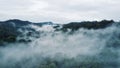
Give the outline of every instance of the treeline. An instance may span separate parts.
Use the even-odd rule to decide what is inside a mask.
[[[70,29],[74,31],[74,30],[78,30],[79,28],[92,29],[102,29],[107,27],[113,24],[114,23],[116,23],[112,20],[104,20],[100,21],[89,21],[77,22],[73,22],[66,24],[64,24],[62,29],[60,30],[67,31],[67,29]]]

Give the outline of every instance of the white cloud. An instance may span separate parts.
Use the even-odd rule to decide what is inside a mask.
[[[38,0],[34,0],[32,6],[30,6],[29,11],[37,11],[42,10],[49,7],[49,4],[47,2]]]
[[[23,1],[17,0],[0,0],[0,6],[1,4],[0,9],[1,9],[0,12],[1,17],[0,20],[3,20],[11,18],[17,18],[27,20],[39,22],[37,21],[50,21],[62,23],[73,21],[89,20],[93,20],[110,19],[119,20],[120,14],[119,15],[120,10],[119,8],[120,4],[120,0],[21,0]]]

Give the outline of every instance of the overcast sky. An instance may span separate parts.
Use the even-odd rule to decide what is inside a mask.
[[[0,0],[0,20],[15,19],[27,20],[35,22],[50,21],[52,21],[58,23],[67,23],[73,21],[77,21],[90,20],[96,20],[109,19],[120,20],[120,0]]]

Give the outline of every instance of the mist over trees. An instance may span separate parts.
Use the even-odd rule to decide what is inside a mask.
[[[16,19],[12,19],[14,20],[0,21],[0,68],[120,68],[120,29],[119,31],[120,26],[120,22],[116,22],[112,20],[92,21],[72,22],[71,22],[67,24],[58,24],[51,22],[46,22],[36,23],[28,21],[24,21]]]
[[[24,21],[16,19],[11,19],[13,20],[1,21],[0,24],[0,40],[1,44],[3,42],[15,42],[16,41],[16,37],[20,35],[21,34],[23,34],[17,30],[20,29],[26,30],[24,29],[29,30],[30,30],[32,31],[27,34],[29,35],[35,32],[35,30],[29,27],[28,28],[24,28],[24,26],[35,25],[41,27],[45,25],[56,25],[51,27],[55,28],[55,31],[60,31],[67,32],[69,28],[71,31],[75,31],[81,28],[90,29],[101,29],[106,28],[110,26],[115,23],[113,20],[109,20],[95,21],[89,21],[77,22],[73,22],[66,24],[61,24],[63,25],[59,24],[55,24],[51,22],[36,23],[27,21]],[[63,28],[58,28],[61,26]],[[23,41],[25,41],[24,39]]]

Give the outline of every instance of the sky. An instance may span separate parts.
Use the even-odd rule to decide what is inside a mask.
[[[0,20],[16,19],[27,20],[34,22],[42,22],[51,21],[55,23],[67,23],[75,21],[86,21],[101,20],[106,19],[111,20],[111,19],[115,20],[119,20],[120,16],[120,0],[0,0]]]

